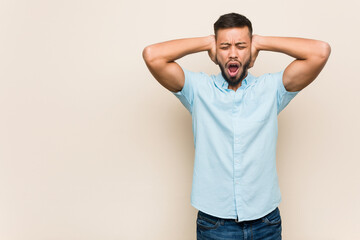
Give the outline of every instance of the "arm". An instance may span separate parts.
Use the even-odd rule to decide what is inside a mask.
[[[182,90],[185,80],[184,72],[181,67],[174,61],[186,55],[198,52],[204,51],[208,51],[211,58],[213,59],[214,55],[213,52],[215,48],[215,40],[214,36],[206,36],[208,37],[191,38],[174,40],[155,44],[146,47],[143,51],[143,57],[148,68],[157,81],[166,88],[171,91],[176,92]]]
[[[284,72],[283,81],[286,90],[292,92],[301,90],[311,83],[318,75],[327,62],[331,49],[328,43],[316,40],[299,38],[281,37],[266,37],[255,35],[254,34],[252,42],[253,64],[258,53],[260,50],[280,52],[296,58],[293,62],[288,65]]]

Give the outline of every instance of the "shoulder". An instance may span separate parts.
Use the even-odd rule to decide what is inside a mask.
[[[184,68],[182,68],[184,72],[185,78],[185,82],[187,82],[191,85],[197,86],[211,83],[212,82],[216,81],[216,75],[210,75],[204,72],[197,72],[188,70]]]
[[[272,95],[276,93],[281,86],[282,82],[282,79],[283,71],[279,72],[271,73],[266,73],[259,76],[256,76],[250,75],[249,83],[249,87],[259,95],[267,95],[271,93]]]
[[[276,81],[282,79],[284,71],[278,71],[280,72],[266,73],[256,77],[254,77],[258,82],[269,81]]]
[[[266,73],[259,76],[252,76],[252,84],[259,85],[263,87],[270,88],[276,88],[283,84],[282,82],[283,76],[284,71],[280,71],[278,72],[270,73]]]
[[[186,78],[190,78],[193,79],[191,78],[202,79],[208,79],[212,77],[213,76],[206,74],[208,73],[202,72],[191,71],[184,68],[182,68],[183,71]]]

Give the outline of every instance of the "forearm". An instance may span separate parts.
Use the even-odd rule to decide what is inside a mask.
[[[157,60],[168,62],[172,62],[186,55],[203,51],[209,51],[211,48],[214,41],[213,36],[205,36],[207,37],[202,37],[181,39],[173,40],[165,42],[154,44],[149,46],[144,49],[143,53],[144,59],[150,62],[153,61],[159,61]]]
[[[256,35],[253,39],[253,45],[254,43],[257,50],[262,51],[271,51],[283,53],[293,57],[300,60],[306,60],[310,58],[317,57],[323,58],[328,57],[329,45],[325,42],[317,40],[300,38],[284,37],[276,37],[260,36]]]
[[[295,58],[296,59],[286,67],[283,77],[283,82],[286,90],[292,92],[299,91],[311,83],[318,75],[326,63],[331,51],[330,45],[327,43],[322,41],[302,38],[280,37],[267,37],[255,35],[254,34],[252,44],[252,61],[254,62],[259,51],[271,51],[283,53]]]

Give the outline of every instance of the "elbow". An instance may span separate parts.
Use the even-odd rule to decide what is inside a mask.
[[[149,45],[143,49],[142,55],[144,60],[147,65],[151,65],[154,64],[160,60],[161,60],[161,56],[160,56],[158,51],[155,45]]]
[[[142,54],[143,58],[146,63],[150,63],[151,62],[153,57],[152,56],[151,46],[148,46],[144,48]]]
[[[331,52],[331,45],[330,47],[329,43],[325,42],[320,42],[319,51],[319,53],[320,57],[326,61],[329,57]]]

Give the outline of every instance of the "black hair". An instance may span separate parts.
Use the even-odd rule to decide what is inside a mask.
[[[221,16],[219,18],[214,24],[214,28],[215,38],[217,35],[217,33],[219,29],[224,29],[229,28],[240,27],[240,28],[244,27],[248,27],[250,38],[252,37],[252,31],[253,33],[252,25],[249,19],[244,16],[240,14],[234,13],[229,13]]]

